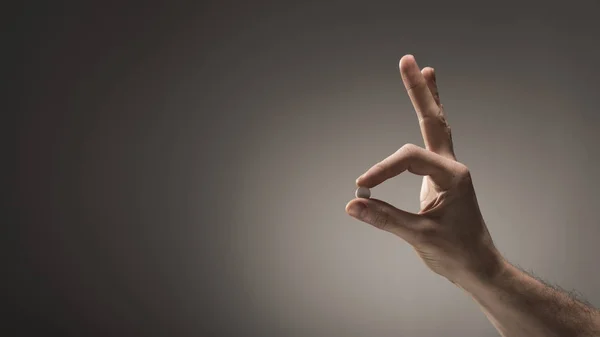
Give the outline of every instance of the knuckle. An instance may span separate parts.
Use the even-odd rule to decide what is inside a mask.
[[[471,174],[469,169],[466,165],[457,162],[457,164],[455,170],[455,176],[454,180],[457,187],[470,185],[472,183]]]
[[[385,162],[380,162],[376,164],[375,163],[374,167],[376,170],[381,172],[385,174],[386,173],[387,173],[389,169],[388,165],[385,164]]]
[[[437,104],[437,108],[429,114],[426,115],[420,118],[419,122],[421,126],[436,127],[440,127],[444,128],[449,127],[449,123],[447,122],[443,108],[440,101],[439,93],[437,91],[434,95],[434,99]]]
[[[406,90],[409,94],[420,88],[427,87],[427,82],[424,80],[410,80],[406,82],[405,81],[405,86]]]
[[[374,212],[372,219],[372,225],[379,229],[383,230],[387,230],[391,227],[392,219],[389,213],[386,212],[382,210],[377,210],[379,211]]]
[[[403,154],[408,155],[415,153],[420,148],[416,145],[411,143],[406,143],[408,144],[404,144],[398,151],[398,152]]]
[[[465,165],[461,163],[457,163],[456,173],[458,178],[461,180],[465,180],[470,179],[470,172],[469,168]]]

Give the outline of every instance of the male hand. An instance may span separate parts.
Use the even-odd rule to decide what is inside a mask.
[[[440,102],[434,69],[427,67],[421,71],[412,55],[405,55],[400,61],[399,67],[403,81],[416,112],[426,148],[410,144],[406,144],[393,154],[373,166],[356,180],[356,185],[372,188],[405,171],[424,176],[420,196],[420,212],[414,213],[401,210],[381,200],[357,198],[350,201],[346,207],[346,213],[378,228],[395,234],[413,246],[417,253],[431,270],[458,284],[463,280],[493,277],[501,268],[503,259],[494,245],[480,211],[468,168],[456,160],[449,126],[446,121],[444,109]]]

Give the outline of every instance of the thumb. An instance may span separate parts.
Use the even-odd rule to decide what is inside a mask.
[[[358,198],[350,201],[346,207],[346,212],[357,219],[374,226],[375,227],[397,235],[410,243],[420,225],[424,219],[419,215],[401,210],[383,201],[376,199],[370,199]]]

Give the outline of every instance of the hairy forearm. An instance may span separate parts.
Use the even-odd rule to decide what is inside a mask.
[[[467,278],[456,284],[467,292],[479,305],[488,318],[501,334],[506,337],[519,337],[523,336],[538,337],[567,337],[600,337],[600,311],[573,298],[569,294],[549,286],[515,267],[506,261],[502,261],[501,266],[493,277],[487,278]]]

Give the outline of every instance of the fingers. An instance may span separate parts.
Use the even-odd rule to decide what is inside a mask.
[[[410,243],[414,242],[417,231],[421,229],[426,223],[426,218],[413,213],[408,212],[398,209],[391,205],[383,201],[375,199],[353,199],[346,205],[346,212],[357,219],[374,226],[375,227],[397,235]]]
[[[440,136],[443,140],[435,152],[452,159],[457,160],[454,152],[450,126],[448,125],[443,105],[441,104],[439,92],[437,84],[435,69],[430,67],[424,67],[421,72],[427,83],[429,89],[436,103],[440,107],[438,118],[440,119],[435,119],[421,123],[421,128],[427,127],[432,128],[441,127]],[[434,124],[430,126],[424,125],[428,123]]]
[[[435,70],[430,67],[426,67],[421,70],[421,72],[435,101],[438,106],[440,105],[440,99],[439,92],[437,86],[435,74]]]
[[[447,190],[454,184],[455,180],[459,174],[461,164],[457,162],[412,144],[407,144],[385,159],[372,167],[355,181],[357,185],[371,188],[407,170],[412,173],[423,176],[430,176],[433,182],[442,190]]]
[[[439,109],[430,91],[426,81],[417,64],[416,61],[412,55],[405,55],[400,61],[400,66],[399,64],[402,79],[416,111],[419,121],[424,118],[437,116]]]
[[[450,134],[448,130],[448,126],[444,117],[438,94],[437,86],[435,82],[435,73],[433,69],[425,71],[425,74],[422,73],[412,55],[405,55],[400,61],[400,70],[403,81],[416,112],[420,125],[425,146],[429,150],[444,155],[452,153],[452,146]]]

